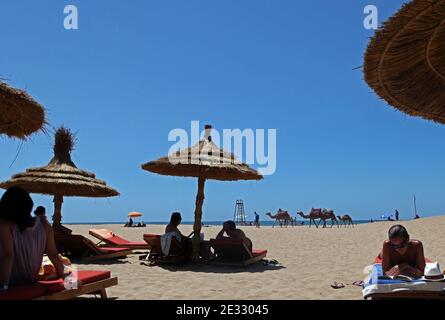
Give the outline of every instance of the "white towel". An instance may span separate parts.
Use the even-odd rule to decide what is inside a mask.
[[[165,256],[168,256],[170,251],[172,237],[176,237],[176,238],[180,243],[181,239],[181,235],[176,232],[170,232],[161,236],[160,240],[161,246],[162,251]]]

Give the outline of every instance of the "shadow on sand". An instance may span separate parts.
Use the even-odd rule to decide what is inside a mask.
[[[232,273],[261,273],[269,271],[274,271],[282,269],[285,269],[285,267],[277,263],[272,263],[268,260],[263,260],[249,266],[243,267],[217,265],[209,263],[197,263],[187,262],[175,264],[159,263],[154,264],[150,265],[147,261],[143,261],[139,263],[148,267],[154,268],[159,267],[172,272],[186,272],[209,273],[229,274]]]

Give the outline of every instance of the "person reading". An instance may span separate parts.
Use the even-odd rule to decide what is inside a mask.
[[[401,275],[415,278],[419,278],[424,275],[425,263],[424,251],[422,242],[415,240],[411,240],[406,228],[401,225],[396,225],[391,227],[388,233],[389,239],[384,242],[381,255],[383,274],[387,276],[397,276]]]

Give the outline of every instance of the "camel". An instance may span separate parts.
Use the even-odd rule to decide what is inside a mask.
[[[335,215],[333,210],[322,209],[322,216],[320,222],[323,221],[323,228],[326,228],[326,220],[331,220],[332,224],[331,223],[331,228],[333,227],[336,222],[338,228],[339,226],[339,224],[336,216]]]
[[[322,219],[322,209],[316,209],[312,208],[309,214],[310,215],[306,215],[302,212],[297,212],[297,216],[298,215],[305,219],[309,219],[310,220],[310,224],[309,227],[311,227],[312,223],[312,221],[317,228],[318,228],[318,225],[321,221],[317,224],[315,220],[318,219]]]
[[[280,209],[279,209],[276,215],[272,215],[269,211],[269,213],[266,213],[271,219],[275,219],[275,221],[273,225],[273,229],[277,221],[278,223],[279,221],[280,227],[283,227],[283,224],[286,228],[289,224],[290,223],[293,227],[295,224],[295,219],[291,217],[289,213]]]
[[[339,216],[338,217],[338,218],[345,226],[346,227],[350,225],[352,225],[352,227],[354,227],[354,223],[353,222],[352,217],[346,214],[347,215],[341,216],[343,217]]]
[[[297,212],[298,216],[299,215],[305,219],[310,219],[310,223],[309,227],[311,227],[312,223],[313,222],[317,229],[323,220],[323,228],[326,228],[326,220],[327,220],[331,219],[332,223],[331,227],[333,227],[334,223],[337,223],[337,226],[339,226],[338,222],[333,210],[329,210],[318,208],[319,209],[312,208],[309,214],[310,215],[306,215],[302,212]],[[316,220],[319,219],[319,221],[317,225]]]

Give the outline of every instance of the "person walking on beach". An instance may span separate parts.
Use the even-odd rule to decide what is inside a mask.
[[[396,208],[395,213],[395,217],[396,221],[399,221],[399,212]]]
[[[256,211],[254,212],[255,216],[255,226],[258,228],[260,228],[260,218]]]

